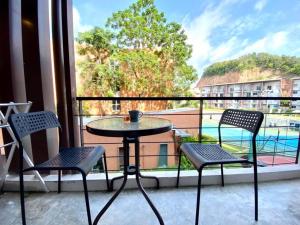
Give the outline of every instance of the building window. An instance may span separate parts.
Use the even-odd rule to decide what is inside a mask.
[[[160,144],[159,156],[158,163],[158,167],[167,167],[168,165],[168,144]]]
[[[297,94],[299,92],[297,91],[293,91],[293,94]]]
[[[112,100],[112,110],[115,111],[120,111],[121,109],[121,107],[120,100]]]
[[[257,93],[255,92],[253,92],[253,96],[257,96]]]
[[[256,90],[260,91],[261,90],[261,86],[258,86],[257,85]]]
[[[267,86],[267,90],[272,90],[272,86]]]
[[[119,167],[121,170],[124,166],[124,148],[123,147],[119,147]]]

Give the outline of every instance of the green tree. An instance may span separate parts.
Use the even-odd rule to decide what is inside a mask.
[[[104,63],[104,60],[108,58],[113,52],[115,48],[115,47],[112,43],[113,34],[106,30],[98,27],[95,27],[89,31],[80,33],[79,34],[78,38],[76,39],[79,44],[78,48],[78,52],[80,55],[84,55],[88,60],[90,62],[96,62],[102,64]]]
[[[79,61],[78,66],[78,71],[82,83],[81,94],[96,96],[110,96],[120,89],[120,96],[177,96],[189,94],[190,85],[196,80],[197,76],[196,70],[186,62],[191,57],[192,47],[186,43],[187,37],[179,24],[173,22],[168,23],[163,13],[158,10],[154,4],[154,0],[139,0],[126,9],[115,13],[107,20],[107,25],[105,29],[99,28],[95,28],[91,30],[80,34],[77,40],[78,44],[77,49],[78,54],[82,57]],[[166,103],[163,107],[167,107]]]
[[[139,0],[128,7],[130,8],[115,13],[108,19],[107,24],[113,34],[120,52],[114,57],[120,64],[120,73],[127,73],[122,76],[125,88],[124,92],[145,96],[160,96],[183,95],[187,93],[192,82],[196,81],[197,75],[196,70],[191,66],[187,64],[187,60],[191,57],[192,47],[186,43],[187,37],[179,24],[173,22],[168,24],[163,12],[158,11],[153,0]]]
[[[79,75],[79,81],[78,96],[114,96],[114,94],[117,90],[119,82],[119,74],[113,69],[113,65],[110,64],[110,58],[116,49],[116,47],[112,43],[113,34],[108,31],[99,27],[95,27],[89,31],[80,33],[77,39],[76,50],[79,55],[76,60],[77,66],[77,72]],[[85,103],[84,108],[87,114],[92,108],[97,108],[97,112],[104,114],[106,113],[106,103],[99,104],[97,103]]]
[[[111,44],[113,36],[110,32],[101,28],[96,27],[91,30],[86,32],[80,33],[77,39],[78,44],[77,49],[78,54],[84,57],[77,60],[78,64],[78,71],[80,75],[82,88],[81,90],[84,94],[88,94],[90,96],[112,96],[116,92],[119,81],[118,72],[117,74],[110,62],[110,57],[115,50],[115,46]]]

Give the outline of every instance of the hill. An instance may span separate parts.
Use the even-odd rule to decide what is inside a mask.
[[[221,76],[230,73],[241,73],[245,71],[254,70],[258,69],[262,71],[264,70],[281,72],[279,73],[283,74],[287,74],[300,75],[300,58],[298,57],[272,55],[267,53],[254,53],[242,56],[237,59],[220,62],[215,63],[206,68],[203,73],[202,78],[210,77],[215,76]]]

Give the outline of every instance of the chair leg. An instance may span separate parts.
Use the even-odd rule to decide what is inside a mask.
[[[107,164],[106,155],[104,151],[103,157],[104,165],[105,169],[104,167],[106,179],[107,190],[109,191],[110,189],[109,181],[108,177],[108,173]]]
[[[222,185],[224,188],[224,177],[223,164],[221,164],[221,179]]]
[[[257,166],[255,162],[253,166],[254,168],[254,186],[255,202],[255,220],[258,221],[258,183],[257,170]]]
[[[199,172],[198,176],[198,180],[197,195],[196,211],[195,225],[198,225],[199,224],[199,220],[200,206],[200,202],[201,186],[202,170],[203,168],[201,167],[198,172]]]
[[[176,184],[176,188],[180,187],[179,186],[179,182],[180,172],[181,160],[182,152],[180,148],[179,153],[179,157],[178,168],[177,179]]]
[[[83,182],[84,192],[86,205],[86,209],[88,218],[88,224],[91,225],[92,225],[91,215],[90,210],[89,200],[87,187],[86,174],[84,172],[80,172],[82,173]]]
[[[61,172],[63,171],[59,170],[58,171],[58,191],[56,192],[61,193]]]
[[[109,191],[113,191],[114,189],[114,182],[117,180],[125,178],[124,177],[124,175],[116,177],[115,177],[110,180]]]
[[[25,207],[24,190],[24,179],[23,172],[22,169],[19,173],[20,189],[20,199],[21,209],[22,221],[22,225],[26,225],[26,222]]]

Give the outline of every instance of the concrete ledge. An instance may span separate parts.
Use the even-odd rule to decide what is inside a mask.
[[[281,165],[283,166],[263,167],[258,168],[258,176],[259,182],[291,179],[300,178],[300,165]],[[246,183],[253,182],[253,168],[241,168],[239,169],[224,169],[224,176],[225,184]],[[157,171],[155,172],[143,172],[143,175],[150,176],[155,176],[159,178],[160,183],[160,187],[175,187],[176,181],[177,171]],[[62,176],[62,191],[83,191],[82,179],[80,174],[75,174],[73,175],[66,175]],[[105,176],[102,172],[101,174],[89,174],[87,178],[88,182],[88,189],[91,191],[97,191],[106,190],[106,185]],[[220,169],[214,169],[210,170],[204,170],[202,184],[205,185],[219,185],[221,182],[220,173]],[[180,186],[196,186],[197,184],[198,172],[194,170],[192,171],[181,171],[180,182]],[[32,175],[25,175],[25,189],[28,191],[43,191],[43,190],[38,180]],[[6,191],[19,191],[19,177],[11,175],[7,177],[3,190]],[[57,175],[49,175],[44,177],[44,179],[50,191],[57,191]],[[130,176],[128,180],[125,188],[129,189],[136,188],[136,182],[134,176]],[[155,181],[151,179],[142,179],[143,185],[145,187],[155,187]],[[120,173],[109,173],[109,179],[123,174]],[[122,180],[119,180],[114,183],[115,190],[120,185]]]

